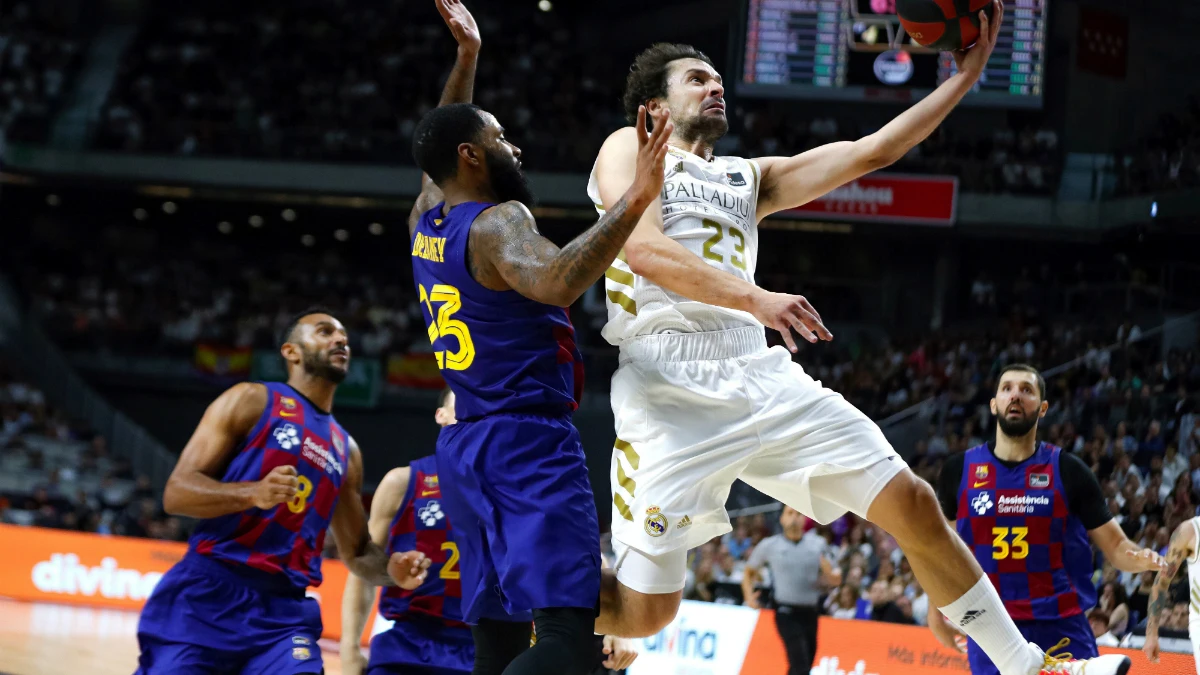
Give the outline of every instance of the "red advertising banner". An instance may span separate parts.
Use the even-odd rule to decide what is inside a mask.
[[[956,219],[958,178],[946,176],[923,176],[874,173],[850,182],[807,204],[779,214],[791,218],[822,218],[863,222],[899,223],[944,226],[951,226]]]

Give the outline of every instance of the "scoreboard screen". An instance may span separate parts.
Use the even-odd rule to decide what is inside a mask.
[[[895,0],[748,0],[737,90],[742,96],[834,100],[909,101],[919,99],[957,72],[953,56],[918,46],[904,30],[895,13]],[[1047,0],[1006,0],[1005,18],[992,55],[975,89],[964,99],[964,105],[1016,108],[1042,107]]]

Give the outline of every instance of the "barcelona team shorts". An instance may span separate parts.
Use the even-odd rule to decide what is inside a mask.
[[[141,651],[137,675],[301,675],[320,674],[324,669],[318,642],[323,628],[318,602],[287,583],[263,584],[264,573],[252,569],[241,570],[232,565],[189,551],[185,558],[166,573],[157,584],[142,611],[137,631]]]
[[[459,548],[463,612],[467,623],[476,624],[482,618],[506,621],[531,621],[533,610],[558,607],[596,608],[599,600],[601,566],[598,520],[581,440],[569,417],[550,417],[527,414],[497,414],[460,422],[441,429],[436,454],[444,507],[453,525],[452,535]]]
[[[469,675],[473,669],[474,655],[474,643],[469,626],[448,626],[439,621],[430,621],[416,617],[410,620],[397,621],[392,628],[374,636],[370,644],[370,657],[366,673],[370,675]]]

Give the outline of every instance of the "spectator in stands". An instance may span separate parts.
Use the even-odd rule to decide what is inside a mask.
[[[878,579],[871,584],[868,597],[871,603],[870,618],[874,621],[902,624],[916,624],[911,615],[911,604],[908,614],[895,602],[896,598],[888,582],[882,579]]]

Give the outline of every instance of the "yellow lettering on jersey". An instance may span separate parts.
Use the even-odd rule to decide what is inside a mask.
[[[446,241],[444,237],[430,237],[426,236],[421,233],[417,233],[412,252],[412,257],[418,257],[438,263],[444,262],[444,249]]]

